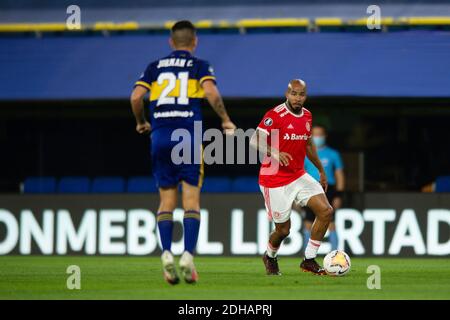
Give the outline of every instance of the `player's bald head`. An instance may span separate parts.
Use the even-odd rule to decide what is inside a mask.
[[[195,46],[196,36],[196,29],[194,25],[190,21],[186,20],[182,20],[175,23],[171,29],[171,39],[175,47],[188,47]]]
[[[300,79],[292,79],[288,84],[287,93],[291,92],[291,90],[301,91],[306,88],[306,84],[304,80]]]

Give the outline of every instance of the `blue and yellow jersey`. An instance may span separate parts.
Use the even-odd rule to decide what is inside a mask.
[[[177,50],[172,52],[169,56],[164,57],[149,64],[145,71],[135,84],[145,87],[150,91],[149,95],[150,103],[150,121],[153,131],[163,126],[170,126],[174,128],[189,128],[193,127],[194,121],[201,121],[202,117],[201,112],[201,100],[205,95],[201,85],[204,80],[211,80],[215,81],[214,71],[207,61],[193,57],[189,51]]]

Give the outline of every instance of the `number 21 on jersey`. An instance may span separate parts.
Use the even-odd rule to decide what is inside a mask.
[[[179,72],[177,75],[171,72],[164,72],[158,75],[157,82],[160,87],[166,82],[167,84],[161,92],[160,96],[157,102],[157,106],[167,104],[174,104],[187,105],[189,104],[188,91],[188,86],[189,72]],[[177,80],[179,80],[179,93],[178,97],[169,97],[169,94],[175,89],[177,84]]]

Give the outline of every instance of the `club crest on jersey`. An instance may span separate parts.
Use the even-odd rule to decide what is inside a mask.
[[[271,126],[273,124],[273,120],[269,117],[269,118],[264,119],[264,124],[267,126]]]
[[[305,125],[308,132],[311,130],[310,123],[308,122],[306,122],[306,125]]]

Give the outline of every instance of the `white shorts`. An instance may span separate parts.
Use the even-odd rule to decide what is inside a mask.
[[[298,204],[303,207],[306,206],[310,198],[318,194],[324,193],[323,186],[307,173],[306,173],[286,186],[271,188],[264,187],[260,185],[260,189],[263,194],[268,215],[270,220],[272,220],[276,223],[283,223],[289,220],[293,203]]]

